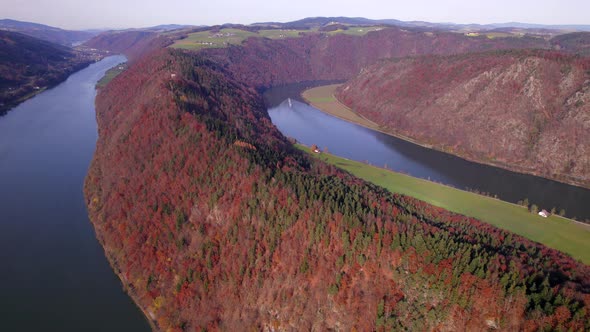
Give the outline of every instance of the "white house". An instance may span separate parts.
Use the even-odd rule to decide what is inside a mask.
[[[543,217],[547,218],[550,214],[549,212],[543,209],[543,210],[538,213],[538,215],[542,216]]]

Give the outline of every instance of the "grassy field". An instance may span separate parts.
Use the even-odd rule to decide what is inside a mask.
[[[249,37],[257,37],[275,39],[294,38],[300,36],[300,34],[317,33],[317,30],[274,29],[261,30],[257,32],[253,32],[237,29],[225,28],[216,33],[211,31],[203,31],[189,34],[187,38],[175,42],[171,47],[196,50],[204,48],[221,48],[231,44],[236,45],[240,44]],[[330,35],[341,34],[346,34],[360,36],[372,31],[376,31],[382,29],[381,27],[351,27],[346,30],[337,30],[326,33]]]
[[[382,27],[375,26],[371,27],[349,27],[349,28],[345,30],[341,30],[341,29],[329,32],[326,33],[330,35],[340,34],[344,34],[358,36],[362,36],[370,32],[374,31],[378,31],[384,28]]]
[[[113,79],[127,68],[127,64],[123,63],[116,66],[108,70],[102,78],[97,82],[96,87],[100,88],[105,86]]]
[[[313,106],[325,112],[345,120],[359,124],[372,129],[378,130],[379,126],[375,123],[367,119],[356,113],[349,108],[338,101],[333,95],[335,91],[341,84],[334,84],[332,85],[322,86],[306,90],[302,93],[302,97]]]
[[[380,186],[392,192],[411,196],[448,210],[479,219],[500,228],[507,230],[566,253],[586,264],[590,264],[590,225],[581,224],[569,219],[556,216],[544,218],[530,212],[523,207],[507,202],[461,190],[436,183],[339,157],[325,153],[312,155],[316,158],[323,160],[367,181]],[[309,147],[297,145],[302,150],[311,154]]]
[[[223,29],[216,33],[209,31],[203,31],[189,34],[187,38],[175,42],[171,47],[177,48],[190,49],[215,48],[225,47],[230,44],[241,44],[245,39],[258,35],[255,33],[237,29]]]

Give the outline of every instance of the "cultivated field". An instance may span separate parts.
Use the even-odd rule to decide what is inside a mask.
[[[225,47],[229,45],[238,45],[248,38],[252,37],[256,37],[274,39],[295,38],[302,34],[319,33],[317,29],[312,30],[280,29],[267,29],[256,32],[247,31],[239,29],[228,28],[215,32],[209,30],[189,34],[187,38],[176,41],[171,47],[195,50],[205,48],[218,48]],[[373,31],[378,31],[383,27],[351,27],[345,30],[341,29],[324,33],[329,35],[344,34],[357,36],[361,36]]]

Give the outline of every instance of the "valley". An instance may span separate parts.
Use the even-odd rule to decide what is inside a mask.
[[[519,176],[510,172],[487,172],[484,167],[478,171],[476,166],[471,169],[460,164],[468,165],[470,163],[451,163],[448,158],[441,158],[439,162],[429,162],[430,165],[448,164],[453,166],[442,167],[430,166],[434,168],[454,168],[461,169],[456,176],[446,177],[409,171],[411,175],[424,178],[428,176],[438,182],[454,186],[460,189],[474,190],[496,196],[513,203],[517,203],[525,198],[532,204],[540,205],[550,210],[558,211],[564,209],[568,211],[567,216],[589,223],[590,211],[583,202],[587,201],[590,197],[587,189],[556,184],[551,181],[540,181],[536,184],[532,184],[536,180],[526,181],[521,181]],[[311,88],[302,92],[302,97],[313,106],[322,111],[339,118],[356,124],[412,143],[428,149],[433,149],[454,155],[455,153],[402,134],[381,126],[359,114],[340,102],[335,96],[342,83]],[[459,154],[460,158],[494,166],[494,163],[465,157]],[[387,162],[380,158],[370,158],[371,162],[382,163]],[[319,136],[314,142],[318,144],[323,144]],[[510,165],[499,165],[503,168],[511,170]],[[468,174],[479,174],[472,177]],[[466,179],[471,177],[471,181]]]
[[[584,25],[464,24],[341,17],[311,17],[295,21],[215,25],[146,23],[147,28],[77,31],[12,20],[0,20],[0,75],[3,107],[14,111],[0,118],[0,164],[3,202],[2,245],[11,254],[0,274],[7,300],[3,305],[8,329],[75,331],[79,330],[228,331],[354,330],[359,331],[483,331],[590,330],[590,288],[589,225],[554,215],[589,219],[590,93],[589,27]],[[553,210],[547,219],[534,214],[540,209]],[[113,12],[126,13],[123,2]],[[139,15],[149,4],[132,9]],[[13,107],[36,92],[40,95]]]
[[[381,130],[400,135],[467,159],[517,171],[541,176],[585,187],[589,187],[590,163],[586,147],[590,145],[589,126],[589,60],[557,53],[534,51],[494,52],[443,57],[429,56],[383,61],[372,66],[337,90],[335,95],[338,100],[366,118],[379,124]]]
[[[0,30],[0,115],[4,114],[13,107],[39,93],[60,83],[73,73],[102,58],[102,54],[95,52],[87,52],[73,49],[18,33]]]
[[[272,124],[259,91],[269,87],[314,80],[344,80],[354,78],[363,67],[382,58],[432,53],[449,55],[459,49],[466,52],[540,45],[538,40],[522,38],[474,38],[458,34],[438,33],[435,45],[427,34],[390,28],[360,36],[315,34],[281,39],[249,38],[238,44],[195,51],[151,46],[174,44],[155,34],[126,45],[132,33],[100,37],[100,42],[133,54],[131,66],[100,90],[96,103],[100,138],[84,189],[92,223],[112,265],[156,330],[235,329],[246,326],[256,329],[451,329],[458,326],[476,330],[498,326],[504,330],[554,327],[585,329],[589,267],[567,255],[475,219],[453,213],[413,198],[388,192],[298,151]],[[132,45],[149,45],[146,50]]]

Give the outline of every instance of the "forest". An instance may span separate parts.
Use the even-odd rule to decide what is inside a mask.
[[[68,47],[46,41],[15,32],[0,30],[0,115],[5,113],[20,102],[43,89],[54,86],[63,81],[71,74],[87,66],[96,59],[93,55],[71,49]]]
[[[590,268],[561,253],[479,221],[455,214],[406,196],[392,194],[300,152],[272,125],[256,87],[284,82],[290,78],[273,69],[262,71],[265,61],[278,61],[278,54],[291,54],[280,43],[248,40],[262,47],[277,47],[265,59],[247,66],[257,48],[230,47],[227,51],[209,50],[198,54],[163,48],[140,58],[99,92],[96,102],[99,133],[97,148],[84,188],[91,221],[111,263],[136,302],[151,321],[155,330],[168,331],[270,329],[415,330],[590,330]],[[291,79],[345,75],[334,62],[332,75],[317,73],[320,68],[282,59],[299,70]],[[222,61],[241,54],[242,61]]]
[[[590,154],[587,148],[590,144],[590,58],[545,50],[495,50],[486,52],[444,56],[432,55],[382,60],[368,67],[360,74],[343,85],[336,94],[338,100],[381,126],[384,130],[406,136],[444,151],[472,160],[581,186],[588,188],[590,184]]]

